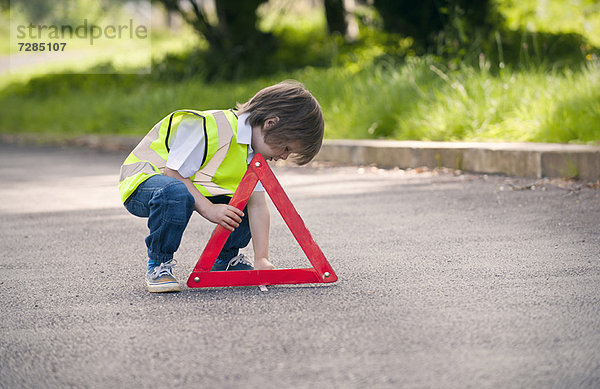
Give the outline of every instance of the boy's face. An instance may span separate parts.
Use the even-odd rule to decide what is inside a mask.
[[[254,151],[261,154],[267,160],[272,160],[276,161],[280,159],[286,160],[293,151],[294,145],[286,145],[282,147],[279,146],[275,147],[268,144],[264,141],[264,129],[273,126],[278,122],[279,118],[271,118],[266,120],[264,125],[262,128],[257,126],[253,127],[251,144]]]

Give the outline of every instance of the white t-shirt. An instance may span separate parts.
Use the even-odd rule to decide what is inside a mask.
[[[178,171],[181,176],[188,178],[194,175],[200,168],[203,161],[205,147],[204,126],[202,118],[195,116],[186,116],[179,125],[175,137],[172,141],[166,164],[166,167]],[[245,122],[249,116],[248,112],[238,116],[237,133],[237,140],[238,144],[244,144],[248,145],[248,149],[247,164],[251,161],[254,156],[254,152],[251,146],[252,132],[252,126]],[[259,180],[254,191],[265,191]]]

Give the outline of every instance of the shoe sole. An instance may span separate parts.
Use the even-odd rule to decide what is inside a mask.
[[[150,293],[158,293],[175,292],[179,292],[181,291],[181,287],[179,283],[177,282],[166,282],[168,283],[153,284],[147,283],[147,288]]]

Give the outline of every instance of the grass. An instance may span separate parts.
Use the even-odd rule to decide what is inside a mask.
[[[513,71],[507,70],[495,76],[484,70],[467,67],[452,71],[441,69],[439,64],[421,59],[415,59],[401,67],[376,66],[357,74],[348,74],[332,69],[320,76],[313,89],[323,104],[328,125],[328,136],[332,138],[378,138],[450,141],[513,141],[575,143],[599,143],[600,137],[600,71],[597,64],[590,63],[585,69],[577,72],[568,70],[549,72],[545,69],[536,69]],[[305,80],[308,85],[314,82]]]
[[[376,35],[350,48],[338,47],[335,40],[325,41],[323,17],[302,18],[295,29],[292,22],[274,24],[274,19],[265,18],[264,25],[278,34],[290,50],[272,54],[283,63],[294,60],[290,53],[303,49],[324,67],[305,67],[251,80],[206,82],[199,77],[167,82],[159,77],[130,74],[57,74],[38,77],[11,75],[0,76],[0,133],[28,132],[60,137],[69,137],[84,134],[116,134],[142,136],[159,120],[173,110],[184,108],[206,109],[229,108],[247,99],[261,88],[284,79],[293,78],[303,82],[321,103],[326,119],[326,138],[372,138],[456,141],[518,141],[599,144],[600,137],[600,61],[591,53],[583,65],[554,67],[541,61],[529,61],[526,66],[499,66],[482,57],[478,65],[450,65],[432,57],[406,57],[402,62],[385,55],[391,48]],[[153,35],[153,55],[160,56],[173,48],[173,38]],[[408,48],[406,42],[396,40],[394,50],[401,54]],[[513,15],[509,22],[517,24],[518,17]],[[185,50],[186,45],[185,40],[177,50]],[[319,57],[324,50],[329,54]]]
[[[511,141],[597,143],[600,139],[600,72],[598,64],[591,63],[580,71],[565,70],[552,72],[542,69],[512,71],[507,69],[498,75],[468,67],[452,71],[443,69],[439,63],[416,58],[401,66],[371,65],[357,72],[339,66],[326,69],[308,68],[284,74],[236,83],[226,82],[207,83],[199,79],[167,84],[149,80],[141,81],[135,76],[123,76],[117,81],[110,75],[62,75],[50,85],[64,85],[64,89],[48,89],[41,83],[30,85],[35,94],[21,86],[0,95],[0,131],[13,133],[25,128],[27,132],[74,136],[84,133],[142,135],[171,110],[183,108],[209,109],[233,107],[237,101],[244,101],[260,88],[285,78],[295,78],[304,83],[320,101],[324,111],[327,138],[378,138],[459,141]],[[78,85],[67,87],[70,77],[77,77]]]

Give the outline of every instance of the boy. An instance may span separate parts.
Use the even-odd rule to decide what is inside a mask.
[[[194,210],[210,221],[232,231],[213,267],[212,271],[266,269],[274,268],[268,258],[268,241],[270,218],[264,190],[259,182],[243,211],[228,204],[255,153],[261,153],[266,160],[286,159],[293,153],[296,164],[303,165],[312,160],[319,150],[323,139],[324,125],[321,109],[317,101],[299,82],[287,81],[263,89],[247,102],[237,106],[237,110],[198,111],[184,110],[171,113],[156,125],[127,158],[121,168],[119,191],[125,207],[132,215],[148,218],[149,234],[145,240],[149,259],[146,281],[149,292],[180,292],[180,285],[171,272],[175,262],[173,255],[180,245],[182,235]],[[247,245],[252,237],[254,252],[254,266],[239,250]]]

